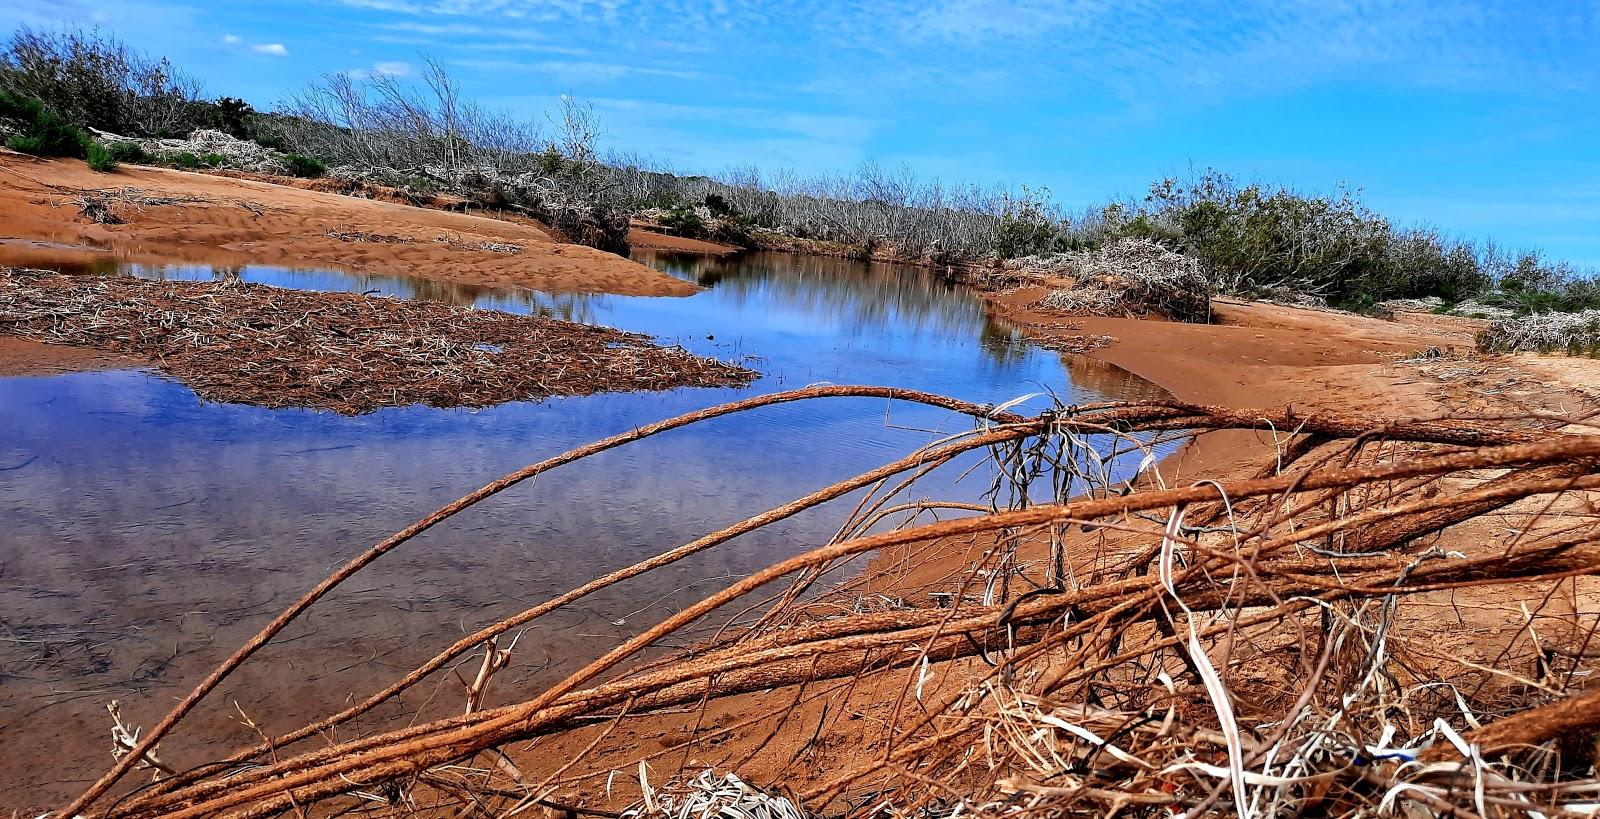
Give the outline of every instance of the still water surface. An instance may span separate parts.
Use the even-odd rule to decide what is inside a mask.
[[[763,373],[754,387],[590,396],[472,410],[407,407],[351,418],[317,412],[202,403],[184,386],[139,369],[0,380],[0,737],[0,781],[13,783],[24,804],[60,799],[109,763],[104,703],[116,697],[135,723],[151,725],[184,690],[276,612],[337,565],[382,537],[505,472],[602,436],[734,398],[821,382],[900,385],[994,403],[1032,392],[1052,392],[1067,402],[1151,397],[1156,388],[1122,371],[1038,349],[989,318],[975,296],[922,269],[770,254],[718,260],[641,253],[638,260],[707,287],[690,298],[657,298],[513,292],[402,278],[262,267],[230,271],[247,280],[288,287],[378,293],[593,322],[648,333],[701,354],[739,361]],[[836,399],[768,408],[675,431],[558,470],[466,512],[356,576],[233,677],[162,749],[172,764],[197,765],[247,736],[233,703],[271,730],[290,729],[380,685],[466,632],[582,582],[891,459],[971,422],[947,413],[864,399]],[[725,582],[830,537],[848,498],[599,595],[541,622],[520,642],[512,668],[496,680],[499,701],[532,688]],[[208,267],[106,261],[62,268],[186,279],[223,274]],[[914,496],[976,500],[989,481],[983,470],[952,484],[959,468],[916,487]],[[412,712],[434,689],[426,685],[386,718]],[[457,683],[447,681],[437,696],[457,707]],[[61,750],[47,758],[22,750],[47,746]]]

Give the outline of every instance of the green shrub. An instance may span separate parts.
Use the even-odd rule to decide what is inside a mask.
[[[37,99],[6,93],[0,93],[0,114],[18,123],[23,131],[7,140],[6,145],[13,150],[39,156],[83,158],[91,141],[83,131],[73,126]]]
[[[246,102],[239,98],[223,96],[217,100],[212,111],[212,122],[217,129],[225,132],[239,139],[249,139],[249,127],[252,121],[258,113]]]
[[[36,116],[42,105],[38,100],[6,91],[0,89],[0,119],[5,119],[25,122],[30,121]]]
[[[150,156],[138,142],[119,142],[112,143],[107,147],[112,159],[120,163],[147,163],[152,160]]]
[[[729,203],[726,198],[716,193],[708,193],[703,200],[703,204],[714,218],[720,218],[740,215],[734,206]]]
[[[175,154],[168,158],[169,163],[176,167],[184,169],[195,169],[201,166],[201,159],[192,153],[186,151]]]
[[[712,241],[735,246],[749,248],[754,247],[755,241],[749,220],[741,216],[733,215],[714,220],[707,230],[707,238]]]
[[[250,133],[250,140],[261,146],[280,153],[289,151],[289,146],[281,134],[267,130],[262,130],[259,126]]]
[[[326,173],[326,166],[320,161],[314,158],[292,153],[284,155],[283,159],[293,176],[304,178],[319,178]]]
[[[544,176],[551,177],[564,173],[568,167],[568,163],[562,151],[555,144],[548,144],[545,149],[535,158],[535,165],[537,172]]]
[[[99,172],[109,172],[115,170],[117,163],[110,150],[102,144],[92,142],[87,146],[85,158],[88,165],[92,170]]]
[[[670,209],[660,220],[663,227],[672,233],[681,236],[697,238],[705,234],[705,222],[692,208],[678,206]]]
[[[220,166],[224,163],[226,159],[222,154],[212,153],[201,158],[201,163],[208,167],[215,168]]]
[[[1025,188],[1021,196],[1006,196],[994,229],[993,246],[995,254],[1001,258],[1013,258],[1047,253],[1067,249],[1061,242],[1061,220],[1047,200],[1048,190],[1036,191]]]

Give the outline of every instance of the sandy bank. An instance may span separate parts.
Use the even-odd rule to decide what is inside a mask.
[[[1214,304],[1215,324],[1205,325],[1134,319],[1064,316],[1035,308],[1043,288],[1023,288],[986,296],[993,309],[1033,338],[1047,341],[1079,335],[1110,335],[1116,341],[1087,355],[1114,364],[1163,387],[1180,401],[1239,408],[1292,408],[1303,414],[1320,411],[1369,414],[1385,417],[1428,417],[1462,409],[1474,396],[1421,374],[1417,367],[1396,365],[1396,360],[1432,349],[1463,354],[1473,350],[1474,323],[1442,323],[1406,317],[1396,321],[1259,303],[1219,300]],[[1258,433],[1222,432],[1202,436],[1170,464],[1176,477],[1203,473],[1209,477],[1229,477],[1244,460],[1259,459],[1260,445],[1270,442],[1270,430]],[[1477,411],[1511,410],[1508,406],[1474,406]]]
[[[57,375],[68,373],[144,366],[143,362],[100,350],[47,344],[31,340],[0,335],[0,377]]]
[[[0,153],[0,238],[39,240],[101,248],[125,258],[152,257],[224,265],[264,264],[329,267],[360,273],[401,274],[474,285],[529,288],[555,292],[613,293],[631,295],[689,295],[694,286],[619,256],[586,247],[559,243],[534,224],[363,199],[261,181],[127,165],[110,174],[96,174],[77,160],[43,160],[7,151]],[[82,215],[73,200],[96,190],[110,195],[111,207],[123,224],[98,224]]]
[[[630,246],[634,248],[702,255],[721,256],[741,252],[741,248],[702,240],[671,235],[636,226],[628,232],[627,239]]]

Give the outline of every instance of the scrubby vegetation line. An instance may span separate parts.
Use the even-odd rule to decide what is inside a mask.
[[[651,159],[598,150],[602,129],[591,107],[566,97],[547,123],[487,109],[469,99],[440,63],[428,59],[416,83],[387,74],[326,76],[264,113],[237,98],[206,99],[195,81],[168,60],[149,58],[100,32],[41,32],[22,27],[0,51],[0,134],[12,149],[43,155],[81,157],[101,171],[123,162],[153,162],[187,169],[224,168],[282,175],[339,177],[353,184],[396,187],[422,201],[447,193],[480,207],[518,212],[542,221],[570,241],[626,253],[629,224],[640,220],[670,233],[736,245],[995,269],[1019,257],[1058,258],[1142,240],[1193,260],[1212,292],[1369,311],[1390,300],[1435,299],[1435,310],[1515,316],[1600,309],[1600,287],[1593,273],[1531,251],[1511,252],[1494,244],[1452,238],[1430,228],[1401,226],[1365,206],[1354,188],[1319,196],[1267,184],[1244,183],[1216,170],[1156,181],[1142,197],[1099,205],[1071,215],[1043,189],[953,185],[869,163],[851,173],[811,177],[741,167],[715,176],[682,175]]]

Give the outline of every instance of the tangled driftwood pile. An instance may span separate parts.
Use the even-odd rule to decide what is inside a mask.
[[[539,806],[613,816],[629,780],[644,781],[631,816],[663,816],[702,805],[816,816],[1303,816],[1590,816],[1600,795],[1592,754],[1600,719],[1600,691],[1588,689],[1600,620],[1590,578],[1600,574],[1600,440],[1580,417],[1506,422],[1388,419],[1231,410],[1164,402],[1053,406],[1031,417],[927,393],[840,385],[761,396],[649,425],[526,467],[450,504],[359,555],[277,617],[122,753],[118,765],[62,814],[113,817],[273,816],[288,811],[520,815]],[[600,578],[462,637],[427,662],[340,712],[217,760],[184,759],[180,723],[253,654],[342,581],[460,511],[562,465],[675,428],[783,402],[869,396],[912,401],[974,416],[975,428]],[[534,690],[498,689],[498,706],[482,699],[488,678],[517,659],[502,637],[589,595],[849,494],[858,499],[833,538],[785,557],[616,644],[556,685]],[[1257,475],[1168,487],[1148,447],[1153,436],[1214,429],[1274,430]],[[352,721],[428,680],[441,682],[471,654],[482,655],[465,713],[364,736],[347,734]],[[897,503],[906,481],[987,450],[999,467],[988,511],[927,523],[927,509],[973,509],[972,504]],[[843,730],[853,737],[821,765],[806,742],[811,773],[775,783],[697,774],[708,764],[746,765],[788,727],[804,739]],[[929,548],[964,543],[972,562],[929,585],[871,594],[874,571],[846,570],[852,558],[876,556],[880,572],[923,562]],[[743,610],[738,626],[643,661],[642,653],[724,609]],[[662,745],[630,744],[618,728],[677,715],[694,727]],[[176,771],[117,799],[107,794],[163,741],[161,764]],[[1467,615],[1499,638],[1481,657],[1445,643]],[[1436,547],[1439,533],[1481,524],[1481,535],[1465,553]],[[693,763],[663,801],[645,773]],[[733,721],[704,719],[708,705],[741,696]],[[1128,454],[1140,474],[1114,468],[1113,448]],[[520,748],[567,737],[569,752]],[[805,590],[848,576],[820,597]],[[776,747],[791,766],[795,745]]]
[[[1210,321],[1211,284],[1197,260],[1175,253],[1147,240],[1127,239],[1090,251],[1021,259],[1011,263],[1012,269],[1023,275],[1071,278],[1072,285],[1051,291],[1040,303],[1042,308],[1079,315],[1142,317],[1156,315],[1176,321],[1206,323]]]
[[[1494,322],[1476,336],[1479,350],[1494,352],[1560,352],[1575,355],[1600,355],[1600,309],[1571,313],[1549,313],[1502,319]]]
[[[119,135],[97,130],[95,134],[98,140],[108,145],[123,144],[137,145],[151,155],[163,161],[172,161],[184,153],[194,158],[210,158],[217,167],[273,175],[289,175],[291,170],[281,154],[250,140],[242,140],[215,129],[198,129],[183,139],[144,139]]]
[[[509,401],[613,391],[660,390],[686,386],[721,386],[748,383],[756,374],[743,368],[657,345],[645,336],[547,318],[465,308],[424,301],[292,290],[235,282],[150,281],[127,276],[105,277],[70,276],[48,271],[0,268],[0,332],[52,343],[93,347],[144,357],[206,399],[273,407],[306,407],[356,415],[380,408],[421,403],[439,407],[484,406]]]
[[[208,202],[208,198],[192,195],[171,196],[155,194],[135,186],[125,186],[117,188],[82,190],[64,202],[78,208],[80,217],[99,224],[122,224],[125,220],[123,215],[127,210],[140,211],[145,207]],[[249,211],[260,207],[240,199],[239,205]]]
[[[1394,318],[1397,313],[1408,312],[1436,313],[1441,312],[1462,317],[1495,320],[1509,319],[1515,315],[1514,311],[1504,308],[1482,303],[1471,299],[1450,305],[1441,298],[1434,296],[1419,298],[1397,299],[1378,302],[1373,306],[1372,313],[1383,318]]]
[[[782,794],[752,786],[733,773],[718,777],[713,771],[705,770],[694,776],[670,782],[660,787],[653,786],[646,778],[641,784],[643,794],[639,802],[621,813],[620,819],[688,819],[702,817],[724,817],[742,819],[811,819],[810,815]]]
[[[1504,307],[1484,303],[1474,299],[1470,299],[1456,304],[1449,312],[1453,314],[1469,318],[1485,319],[1495,321],[1509,319],[1516,315],[1515,311]]]
[[[447,192],[485,209],[519,211],[535,218],[569,241],[625,254],[630,212],[626,209],[599,204],[570,189],[561,178],[534,172],[507,173],[490,166],[449,168],[434,166],[405,169],[345,165],[331,168],[327,176],[350,185],[394,188],[415,201],[423,201],[440,192]]]
[[[1373,314],[1385,318],[1393,318],[1397,313],[1406,312],[1414,312],[1429,313],[1437,311],[1446,304],[1442,298],[1433,296],[1418,298],[1393,299],[1378,302],[1373,305]]]

